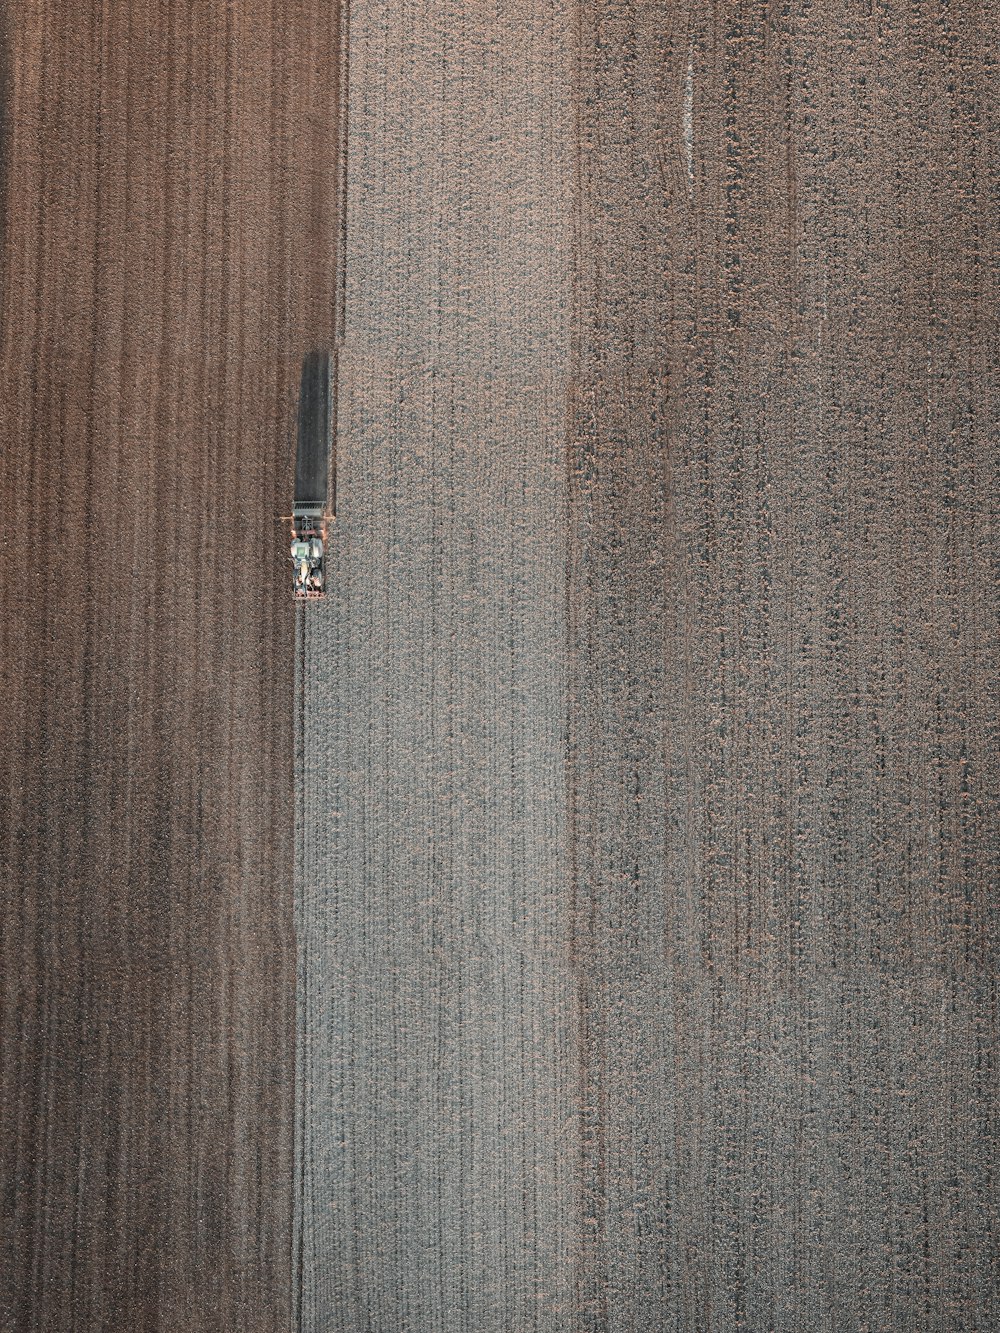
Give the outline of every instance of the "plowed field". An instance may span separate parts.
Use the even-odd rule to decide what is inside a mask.
[[[624,0],[541,6],[355,0],[346,8],[111,3],[20,6],[4,28],[2,639],[4,729],[1,1326],[22,1330],[410,1333],[815,1333],[983,1330],[1000,1325],[997,1197],[1000,701],[997,236],[1000,208],[994,16],[969,4],[678,7]],[[294,619],[279,514],[288,512],[300,357],[337,346],[337,511],[326,601]]]
[[[288,1326],[294,984],[292,900],[294,623],[277,515],[288,512],[299,357],[332,336],[338,230],[329,225],[337,185],[336,34],[323,7],[214,6],[197,18],[184,5],[21,5],[8,22],[1,427],[3,443],[2,656],[4,677],[2,1154],[4,1255],[0,1326],[14,1330],[273,1330]]]

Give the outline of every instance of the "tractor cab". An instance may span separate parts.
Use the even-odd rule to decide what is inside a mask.
[[[294,571],[294,596],[298,599],[322,597],[325,593],[325,564],[326,516],[296,512],[292,518],[292,538],[290,548],[290,555]]]

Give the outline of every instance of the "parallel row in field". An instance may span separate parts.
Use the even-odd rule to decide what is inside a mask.
[[[300,870],[300,1311],[303,1328],[460,1330],[974,1328],[996,1321],[995,1109],[997,796],[996,273],[985,258],[997,211],[987,38],[971,15],[679,11],[620,0],[500,17],[428,2],[399,13],[379,3],[353,5],[344,406],[345,497],[333,602],[306,630]]]
[[[275,1331],[288,1325],[294,1063],[293,860],[293,619],[277,515],[288,511],[299,357],[332,334],[337,234],[329,219],[336,189],[335,38],[328,7],[211,6],[194,21],[188,6],[111,4],[10,6],[4,21],[6,177],[0,348],[0,570],[3,766],[0,817],[3,952],[0,961],[0,1177],[3,1183],[0,1327],[20,1330]]]

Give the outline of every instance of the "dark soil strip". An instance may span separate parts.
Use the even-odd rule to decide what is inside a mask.
[[[332,343],[335,294],[337,149],[334,32],[328,7],[216,6],[194,18],[187,4],[112,4],[20,5],[12,13],[0,429],[3,451],[0,571],[4,757],[2,790],[2,1239],[0,1327],[21,1330],[287,1330],[290,1314],[293,1053],[292,780],[294,623],[279,515],[290,509],[299,360],[307,349]]]

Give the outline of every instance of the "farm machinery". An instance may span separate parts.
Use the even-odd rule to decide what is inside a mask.
[[[296,600],[322,599],[326,591],[325,561],[328,529],[335,515],[328,507],[331,490],[333,405],[331,358],[326,352],[313,352],[306,357],[302,364],[299,402],[294,500],[292,513],[287,520],[291,527],[290,557],[293,567],[293,594]]]

